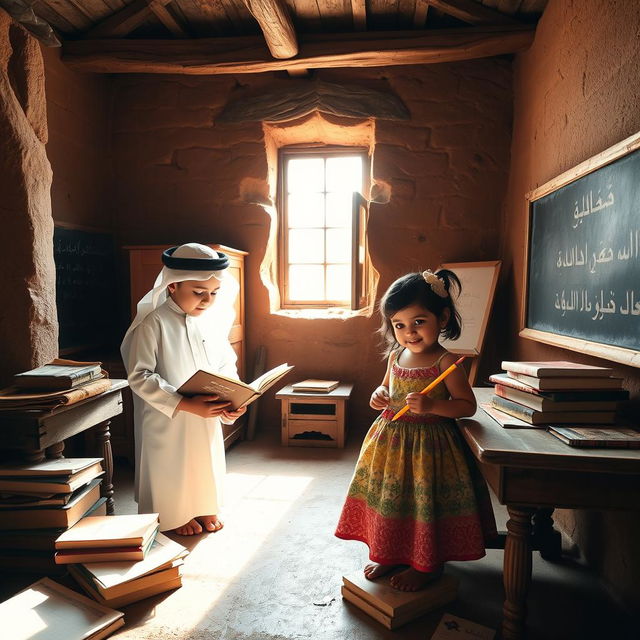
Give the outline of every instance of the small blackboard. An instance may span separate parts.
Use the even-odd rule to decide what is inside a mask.
[[[59,328],[59,351],[63,354],[104,345],[109,342],[114,327],[115,266],[114,240],[112,234],[70,227],[54,226],[54,256],[56,268],[56,299]]]
[[[528,251],[523,312],[523,336],[634,366],[640,366],[639,338],[640,334],[640,133],[613,147],[544,185],[529,195]]]

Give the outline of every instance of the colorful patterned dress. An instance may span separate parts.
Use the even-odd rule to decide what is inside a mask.
[[[442,356],[432,366],[424,368],[405,368],[393,363],[390,378],[390,404],[374,422],[364,440],[335,535],[342,539],[362,541],[368,545],[371,560],[381,564],[404,564],[426,572],[436,570],[443,562],[479,559],[485,555],[485,542],[496,535],[495,522],[487,488],[462,440],[454,420],[431,414],[419,415],[408,412],[395,423],[390,419],[404,404],[407,393],[420,391],[440,373],[439,366]],[[445,383],[437,386],[429,396],[443,400],[448,397]]]

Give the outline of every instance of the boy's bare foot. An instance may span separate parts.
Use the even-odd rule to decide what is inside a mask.
[[[202,528],[199,522],[195,519],[191,519],[190,521],[178,528],[174,529],[174,532],[179,535],[188,536],[193,535],[197,535],[202,533]]]
[[[365,565],[364,572],[365,577],[370,580],[374,580],[381,576],[385,575],[397,567],[399,565],[385,565],[377,563],[372,563]]]
[[[196,519],[204,528],[206,532],[216,532],[223,528],[224,524],[216,515],[205,515],[203,516],[198,516]]]
[[[391,586],[400,591],[412,592],[420,590],[429,584],[439,579],[442,575],[443,571],[442,567],[432,572],[425,572],[419,571],[411,567],[393,576],[390,580]]]

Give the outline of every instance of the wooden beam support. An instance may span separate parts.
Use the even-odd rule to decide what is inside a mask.
[[[68,41],[63,44],[62,59],[70,67],[78,70],[101,73],[160,73],[204,75],[271,72],[292,69],[389,66],[438,63],[479,58],[519,52],[528,48],[534,39],[535,29],[527,25],[509,27],[499,26],[426,31],[370,32],[343,34],[307,34],[301,43],[298,58],[286,60],[273,60],[262,38],[252,37],[176,40],[98,40]]]
[[[176,19],[167,9],[165,5],[169,3],[162,2],[164,0],[146,0],[151,10],[162,24],[175,36],[181,38],[187,38],[189,35]]]
[[[354,31],[366,31],[367,26],[366,5],[365,0],[351,0],[351,4],[353,19]]]
[[[155,14],[147,0],[136,0],[114,14],[106,18],[98,24],[84,33],[84,37],[90,39],[95,38],[124,37],[148,19]],[[173,0],[153,0],[152,4],[163,7]]]
[[[509,25],[522,24],[514,18],[479,3],[474,0],[428,0],[428,4],[437,9],[462,21],[476,25]]]
[[[280,59],[292,58],[298,54],[298,43],[294,27],[284,0],[243,0],[246,6],[258,23],[263,33],[266,43],[273,58]]]
[[[413,19],[413,27],[417,29],[424,29],[428,12],[429,6],[429,0],[416,0],[416,1]]]

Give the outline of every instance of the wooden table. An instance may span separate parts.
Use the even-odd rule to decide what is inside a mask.
[[[283,446],[303,446],[343,448],[345,442],[347,402],[353,389],[353,384],[341,383],[337,388],[327,393],[300,392],[294,391],[291,385],[286,386],[276,393],[276,398],[281,400],[282,428],[281,442]]]
[[[552,512],[556,508],[615,509],[640,510],[640,450],[622,449],[582,449],[570,447],[542,429],[504,429],[479,408],[475,416],[458,420],[463,435],[478,463],[483,476],[501,503],[507,506],[509,515],[503,567],[505,598],[503,613],[502,636],[503,640],[513,640],[525,637],[526,599],[531,580],[532,564],[531,554],[533,541],[539,544],[543,557],[553,557],[560,535],[553,530]],[[489,402],[494,390],[488,389],[473,389],[479,402]]]
[[[110,389],[101,394],[69,406],[62,406],[50,411],[34,410],[12,410],[0,411],[0,449],[18,450],[25,462],[37,462],[47,458],[62,458],[65,439],[91,428],[95,428],[98,440],[101,445],[105,476],[101,486],[101,495],[107,498],[107,514],[114,514],[113,461],[109,427],[111,418],[122,412],[122,390],[128,386],[127,380],[112,379]]]

